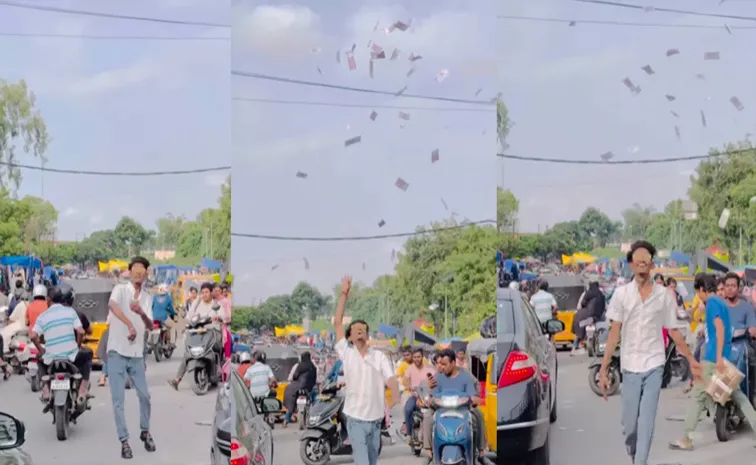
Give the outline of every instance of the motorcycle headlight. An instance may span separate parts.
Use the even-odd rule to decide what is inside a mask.
[[[200,356],[203,354],[204,350],[204,348],[198,347],[193,347],[189,349],[190,354],[193,356]]]
[[[314,415],[316,416],[310,416],[309,419],[309,423],[311,424],[315,424],[320,421],[320,416],[318,415]]]

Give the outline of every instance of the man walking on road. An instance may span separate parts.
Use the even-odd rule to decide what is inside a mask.
[[[732,349],[731,342],[734,324],[731,319],[731,312],[737,309],[729,307],[725,300],[715,295],[717,288],[716,280],[712,275],[699,274],[694,280],[694,289],[701,302],[705,303],[706,321],[706,340],[702,358],[703,378],[708,381],[717,372],[723,373],[726,369],[725,360],[730,358]],[[685,433],[683,438],[670,444],[670,448],[678,450],[693,450],[691,434],[695,429],[699,421],[700,416],[705,410],[709,401],[709,397],[706,391],[706,385],[695,385],[693,392],[694,403],[689,407],[685,420]],[[756,414],[750,400],[740,389],[735,389],[732,393],[732,400],[743,414],[752,429],[756,431]],[[731,296],[734,287],[736,293],[739,279],[735,274],[736,281],[729,273],[725,279],[725,294],[729,281]],[[748,328],[736,328],[736,330],[744,331]],[[749,305],[746,301],[742,303]]]
[[[127,377],[131,378],[139,400],[140,422],[140,438],[148,452],[155,452],[156,445],[149,431],[151,411],[150,395],[148,391],[144,354],[145,350],[145,338],[148,330],[152,330],[152,296],[142,288],[150,263],[145,257],[134,257],[129,264],[130,282],[116,285],[111,294],[109,302],[110,322],[107,346],[108,354],[107,361],[114,415],[118,437],[121,442],[121,457],[125,459],[133,459],[133,452],[128,442],[129,435],[124,412],[125,393]]]
[[[367,343],[369,329],[367,323],[361,320],[353,320],[345,330],[343,323],[345,306],[351,287],[351,277],[347,276],[342,279],[341,293],[334,318],[334,324],[337,342],[335,349],[343,363],[343,368],[345,379],[345,401],[343,411],[346,417],[346,427],[352,445],[354,465],[377,465],[381,436],[381,423],[385,415],[385,390],[387,386],[392,392],[392,403],[398,398],[398,386],[391,363],[384,353],[369,347]]]
[[[634,274],[633,281],[617,289],[612,297],[606,317],[612,322],[600,371],[600,385],[605,401],[610,382],[607,375],[607,368],[618,343],[622,340],[621,363],[623,371],[621,392],[622,398],[622,421],[627,451],[635,465],[648,465],[648,457],[652,442],[659,398],[661,389],[663,369],[666,359],[662,328],[667,328],[679,351],[689,360],[694,377],[700,377],[700,366],[695,359],[679,329],[688,323],[677,320],[677,306],[673,295],[662,286],[650,280],[656,248],[645,240],[633,243],[627,255],[627,260]]]

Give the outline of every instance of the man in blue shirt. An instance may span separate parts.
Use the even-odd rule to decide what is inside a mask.
[[[152,310],[153,320],[159,322],[167,327],[167,336],[169,344],[173,345],[173,320],[176,316],[175,307],[174,309],[172,298],[165,284],[161,284],[158,289],[158,293],[153,299]]]
[[[686,450],[693,450],[691,434],[695,429],[699,421],[700,416],[706,409],[708,402],[708,395],[705,390],[709,380],[717,372],[723,372],[726,368],[724,360],[730,358],[731,354],[732,325],[730,315],[730,309],[726,301],[716,295],[717,283],[714,276],[701,273],[695,277],[694,289],[701,302],[706,305],[706,339],[704,352],[701,363],[704,383],[696,384],[693,391],[694,402],[688,410],[685,420],[685,433],[682,439],[670,443],[671,449]],[[746,394],[737,389],[732,392],[732,400],[743,414],[752,429],[756,432],[756,412]]]
[[[438,353],[435,359],[438,372],[430,381],[431,392],[434,397],[438,396],[445,392],[455,392],[470,399],[472,403],[470,410],[473,420],[473,437],[477,439],[478,452],[482,457],[486,446],[486,440],[484,433],[482,412],[477,407],[481,400],[479,394],[476,381],[468,371],[459,367],[456,362],[456,353],[451,349],[444,349]],[[423,417],[423,442],[428,454],[432,459],[432,445],[430,441],[433,422],[434,417]]]

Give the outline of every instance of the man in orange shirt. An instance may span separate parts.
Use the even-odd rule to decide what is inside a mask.
[[[251,359],[249,352],[241,352],[239,355],[239,359],[240,363],[237,369],[237,373],[241,376],[241,378],[245,380],[245,382],[249,387],[249,381],[245,379],[245,375],[248,369],[252,366]]]
[[[29,329],[33,328],[36,321],[39,316],[48,309],[47,290],[45,286],[41,284],[39,284],[33,287],[33,299],[27,308],[26,317],[26,324]]]

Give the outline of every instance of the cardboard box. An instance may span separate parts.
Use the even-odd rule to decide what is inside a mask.
[[[745,376],[730,361],[726,360],[724,362],[726,366],[724,373],[715,372],[712,376],[707,386],[706,391],[713,400],[721,405],[725,405],[730,399],[733,391],[739,389],[739,386]]]

